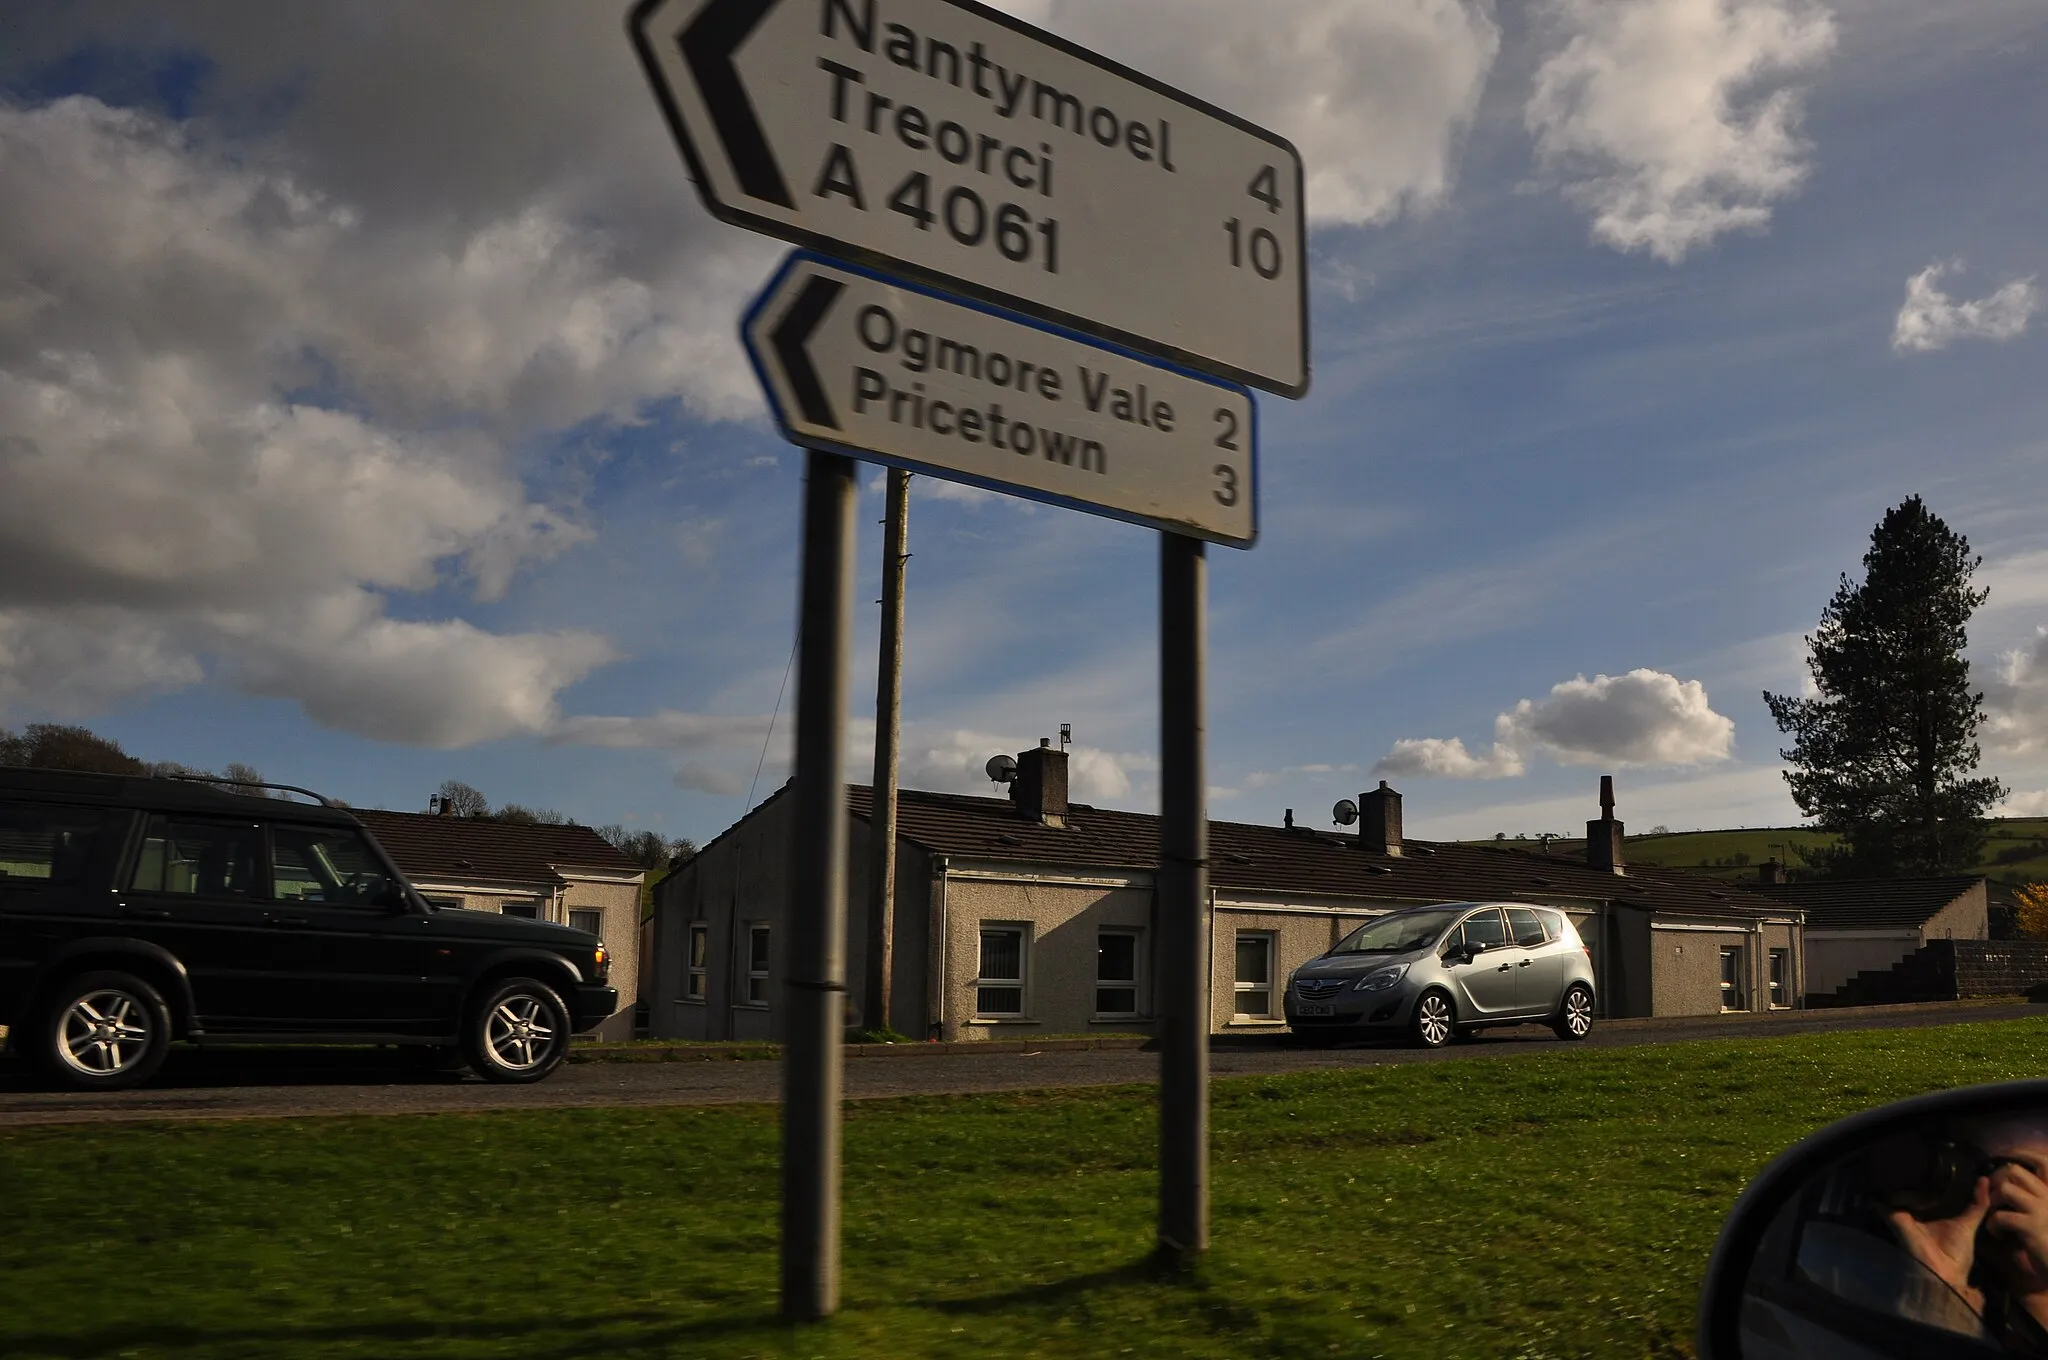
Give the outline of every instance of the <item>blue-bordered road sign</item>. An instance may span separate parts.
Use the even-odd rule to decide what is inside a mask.
[[[743,337],[785,435],[793,442],[1246,548],[1256,539],[1256,411],[1250,391],[1041,321],[800,251],[788,257],[744,319]]]
[[[1287,140],[1064,40],[970,0],[642,0],[629,19],[633,40],[707,207],[721,219],[1010,307],[1212,373],[1296,398],[1309,383],[1302,160]]]

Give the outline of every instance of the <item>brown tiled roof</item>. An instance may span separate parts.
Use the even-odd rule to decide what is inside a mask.
[[[579,869],[622,874],[641,873],[641,868],[592,829],[584,826],[507,823],[484,818],[468,818],[361,808],[351,809],[410,879],[471,880],[558,884],[562,881],[559,869]]]
[[[1363,850],[1354,836],[1242,823],[1210,822],[1210,878],[1218,888],[1258,892],[1424,900],[1508,899],[1557,897],[1630,903],[1666,912],[1749,918],[1784,912],[1786,904],[1736,884],[1654,867],[1630,868],[1625,876],[1594,870],[1579,861],[1505,848],[1407,840],[1399,857]],[[1052,828],[1021,817],[1007,800],[906,790],[899,795],[899,834],[935,852],[980,859],[1015,861],[1074,869],[1147,870],[1157,867],[1159,833],[1157,816],[1072,804],[1065,828]],[[872,809],[872,790],[857,784],[849,788],[849,811],[864,821]]]
[[[1933,878],[1885,880],[1832,880],[1775,885],[1765,889],[1772,897],[1805,909],[1810,929],[1916,929],[1983,880],[1977,877],[1958,876]]]

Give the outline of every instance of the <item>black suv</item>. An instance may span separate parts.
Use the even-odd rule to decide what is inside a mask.
[[[71,1087],[112,1089],[144,1082],[160,1067],[170,1041],[254,1043],[395,1043],[438,1049],[493,1082],[537,1082],[561,1063],[572,1033],[593,1029],[618,1007],[603,943],[589,933],[546,922],[430,906],[416,893],[354,816],[312,793],[312,803],[228,791],[214,782],[0,768],[0,1019],[12,1050]]]

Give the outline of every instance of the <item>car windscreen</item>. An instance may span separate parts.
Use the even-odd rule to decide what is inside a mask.
[[[1401,954],[1424,948],[1434,941],[1448,925],[1457,920],[1464,908],[1453,910],[1405,912],[1383,917],[1363,925],[1342,940],[1330,951],[1331,955],[1358,954]]]

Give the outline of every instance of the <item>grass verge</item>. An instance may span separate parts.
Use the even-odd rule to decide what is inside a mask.
[[[2048,1073],[2048,1019],[1923,1029],[1728,1040],[1217,1081],[1213,1094],[1215,1251],[1195,1272],[1171,1277],[1150,1267],[1154,1099],[1147,1088],[858,1102],[846,1111],[845,1310],[827,1325],[788,1328],[776,1320],[776,1111],[736,1107],[22,1129],[0,1133],[0,1356],[173,1358],[428,1357],[1402,1356],[1688,1356],[1698,1278],[1720,1221],[1744,1182],[1794,1138],[1850,1112],[1926,1090]]]

